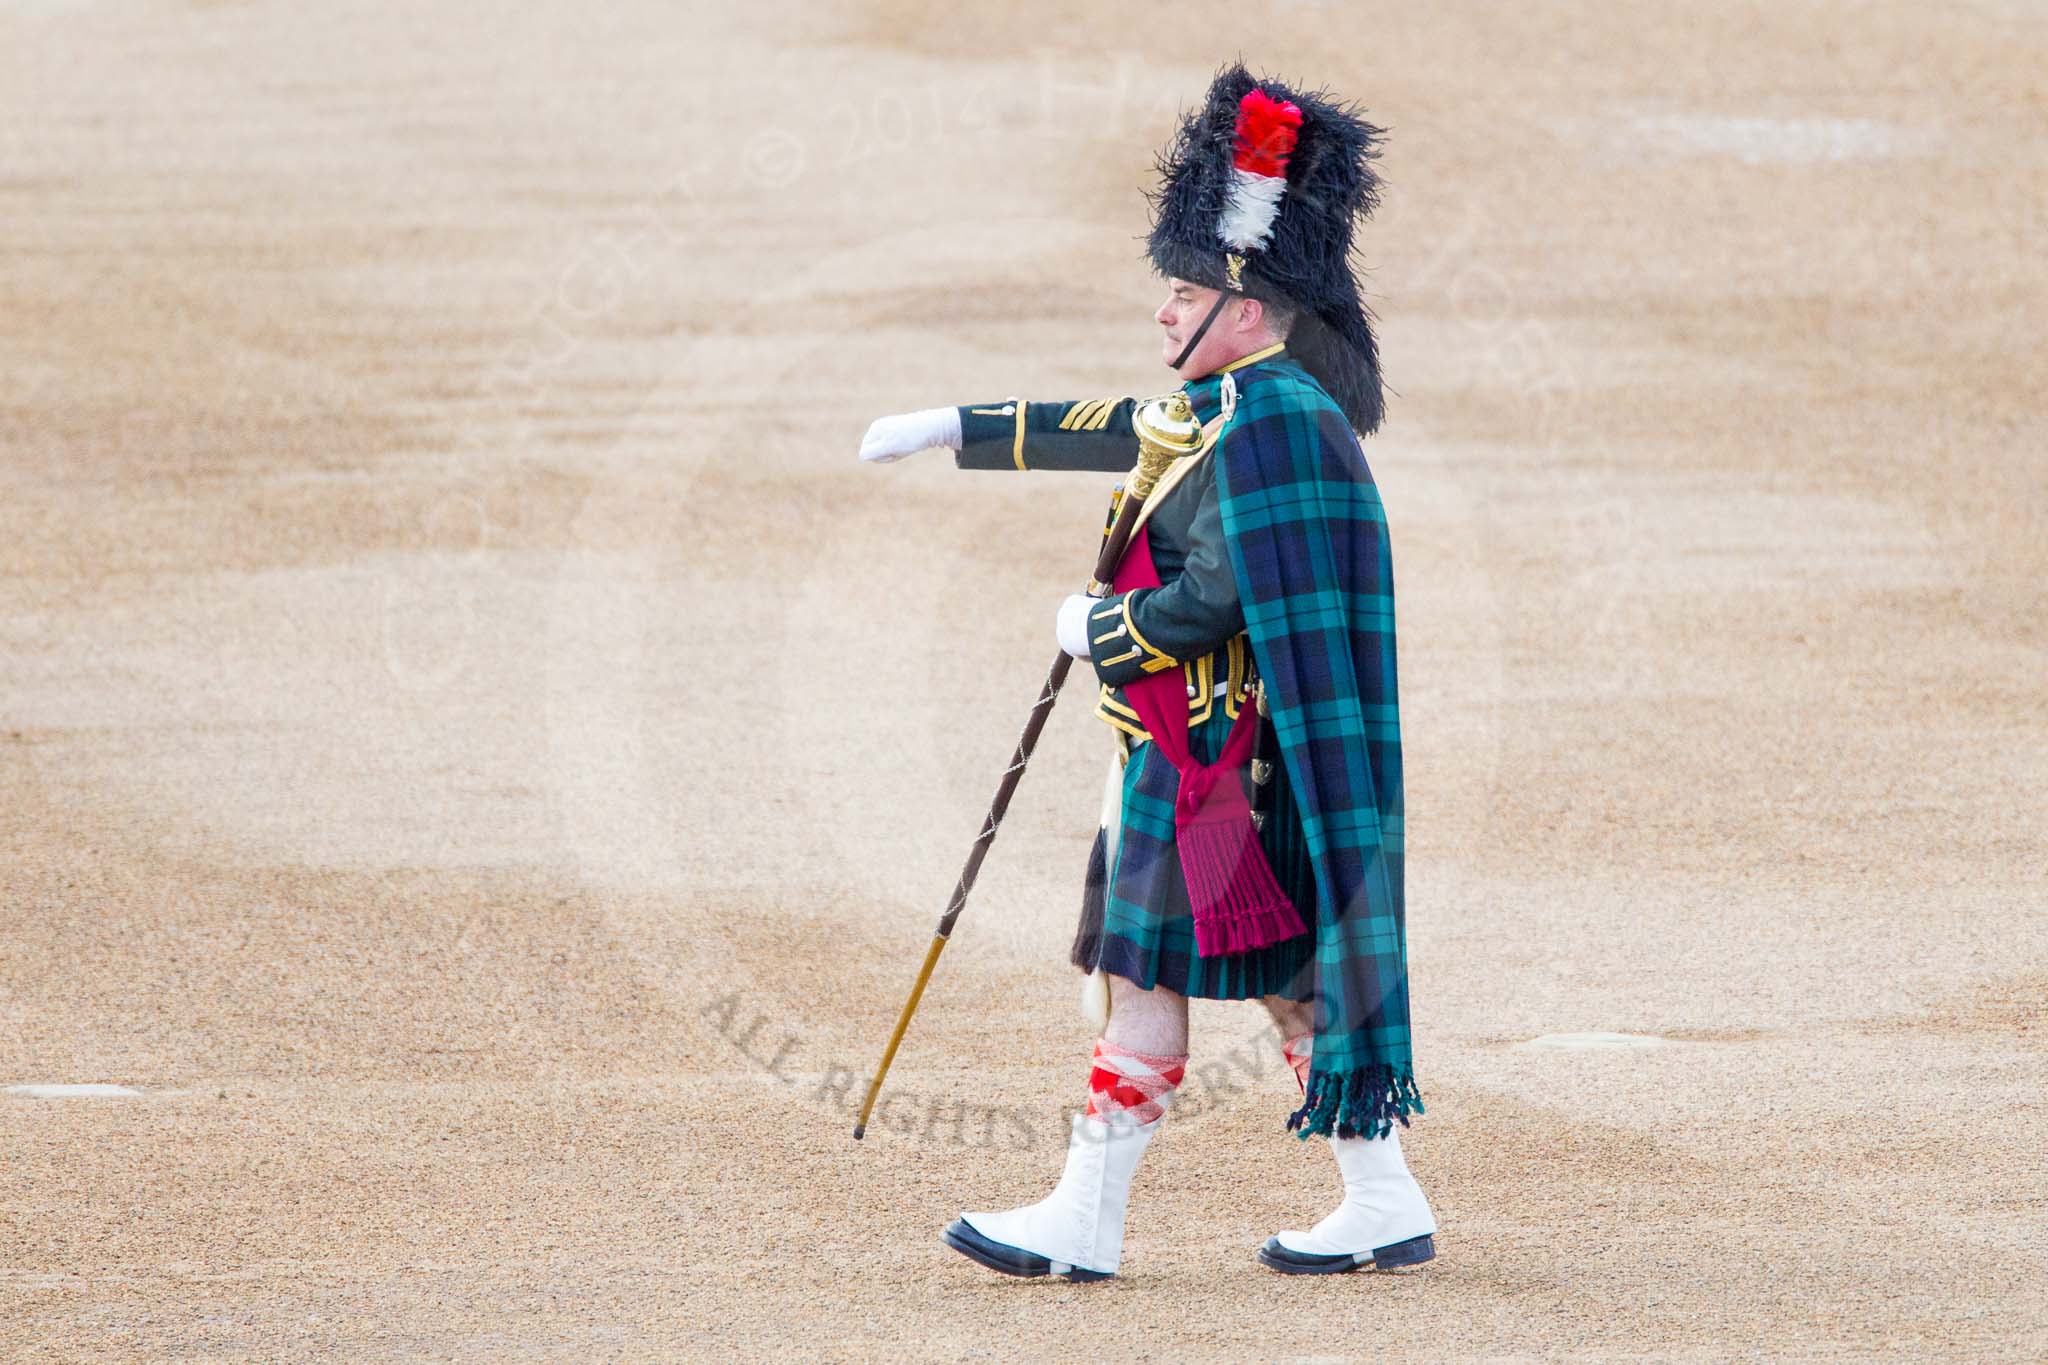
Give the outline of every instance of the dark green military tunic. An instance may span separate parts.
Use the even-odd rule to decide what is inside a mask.
[[[1172,793],[1179,780],[1123,694],[1124,685],[1165,668],[1180,668],[1190,700],[1190,750],[1199,762],[1214,761],[1247,698],[1253,667],[1235,580],[1225,552],[1213,460],[1204,457],[1158,500],[1146,523],[1161,586],[1108,597],[1090,624],[1091,650],[1100,686],[1096,715],[1116,729],[1122,762],[1122,827],[1146,829],[1161,846],[1171,847],[1174,829]],[[1305,999],[1312,981],[1312,932],[1251,952],[1203,958],[1196,951],[1191,910],[1177,858],[1169,857],[1136,878],[1122,856],[1130,845],[1119,840],[1116,869],[1108,866],[1108,832],[1098,831],[1084,888],[1082,916],[1071,956],[1075,965],[1201,998],[1242,999],[1273,994]],[[961,469],[1130,472],[1138,449],[1131,418],[1136,399],[1044,403],[1015,400],[961,408],[963,444],[956,461]],[[1282,765],[1274,763],[1272,778],[1251,790],[1264,847],[1280,884],[1311,927],[1317,910],[1313,872]],[[1270,722],[1264,722],[1260,752],[1278,753]],[[1118,893],[1134,883],[1150,888],[1143,904]]]

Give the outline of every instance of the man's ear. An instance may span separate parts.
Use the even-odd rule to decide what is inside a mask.
[[[1239,330],[1247,332],[1257,330],[1263,323],[1263,304],[1258,299],[1247,296],[1242,300],[1239,316]]]

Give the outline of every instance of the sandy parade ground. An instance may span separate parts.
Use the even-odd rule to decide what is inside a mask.
[[[2038,1360],[2048,1356],[2048,618],[2042,336],[2048,324],[2048,10],[2033,4],[1428,5],[921,6],[0,0],[0,1360],[1009,1358]],[[851,1115],[1053,650],[1053,608],[1085,578],[1110,477],[958,473],[942,453],[875,468],[853,458],[870,417],[942,403],[1161,392],[1142,193],[1177,111],[1233,57],[1359,98],[1390,131],[1387,202],[1364,239],[1393,401],[1367,451],[1390,511],[1398,573],[1417,1065],[1428,1104],[1406,1147],[1442,1223],[1437,1261],[1405,1276],[1277,1277],[1252,1252],[1335,1198],[1328,1155],[1280,1132],[1294,1084],[1250,1006],[1197,1004],[1191,1079],[1137,1181],[1122,1272],[1100,1286],[998,1278],[939,1244],[954,1213],[1036,1200],[1053,1182],[1090,1039],[1065,962],[1109,739],[1076,691],[1055,714],[861,1145]]]

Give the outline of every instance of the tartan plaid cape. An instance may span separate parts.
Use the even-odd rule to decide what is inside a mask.
[[[1282,757],[1299,809],[1315,875],[1315,1051],[1303,1105],[1287,1122],[1299,1135],[1380,1136],[1423,1108],[1413,1075],[1406,968],[1403,875],[1403,797],[1391,554],[1382,505],[1356,436],[1338,405],[1308,373],[1284,354],[1236,373],[1241,397],[1215,453],[1223,532]],[[1198,409],[1213,410],[1220,379],[1189,385]]]

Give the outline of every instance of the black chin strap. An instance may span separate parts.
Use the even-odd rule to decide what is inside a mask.
[[[1220,292],[1214,305],[1179,355],[1170,363],[1169,368],[1178,371],[1188,360],[1191,354],[1201,342],[1227,302],[1232,298],[1231,293]]]

